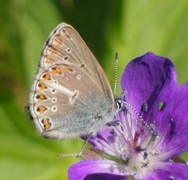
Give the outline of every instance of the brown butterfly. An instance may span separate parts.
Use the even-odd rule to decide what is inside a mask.
[[[39,131],[46,137],[62,139],[75,137],[94,133],[101,129],[106,123],[112,120],[115,112],[116,112],[115,99],[108,80],[103,70],[94,56],[76,30],[71,26],[65,23],[61,23],[51,33],[43,48],[38,70],[35,76],[32,87],[29,100],[29,110]]]

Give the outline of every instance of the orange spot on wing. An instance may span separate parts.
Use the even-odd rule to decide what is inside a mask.
[[[56,37],[54,37],[53,42],[52,44],[56,46],[56,47],[60,47],[63,43],[62,37],[61,39],[59,35]]]
[[[74,70],[72,67],[67,65],[68,66],[64,66],[63,69],[66,71],[73,72]]]
[[[51,46],[48,50],[48,55],[53,55],[56,54],[54,55],[58,54],[58,51],[52,47]]]
[[[51,80],[51,76],[47,73],[44,73],[42,76],[43,79],[46,80]]]
[[[44,126],[44,130],[48,130],[51,126],[50,120],[47,118],[46,119],[42,119],[42,121],[40,122],[42,122]]]
[[[40,90],[48,89],[47,88],[47,87],[44,83],[40,82],[39,84],[38,82],[38,86]]]
[[[47,109],[45,106],[41,105],[38,107],[37,107],[36,111],[40,113],[40,114],[44,113]]]
[[[49,58],[45,58],[44,62],[45,60],[45,63],[49,64],[53,64],[54,60]]]
[[[36,97],[37,100],[41,101],[47,99],[47,97],[46,96],[42,94],[38,94]]]
[[[53,67],[51,68],[54,73],[57,74],[62,74],[62,69],[59,67]]]
[[[68,38],[70,38],[71,37],[69,31],[65,29],[62,29],[60,32],[60,34],[64,36],[64,35]]]

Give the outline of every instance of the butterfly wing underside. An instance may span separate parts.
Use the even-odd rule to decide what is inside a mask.
[[[52,138],[69,138],[84,135],[95,132],[101,128],[113,115],[114,109],[114,98],[107,78],[103,70],[96,59],[80,36],[74,28],[66,23],[62,23],[50,34],[49,38],[46,42],[43,49],[38,71],[34,80],[30,97],[30,112],[39,131],[45,136]]]

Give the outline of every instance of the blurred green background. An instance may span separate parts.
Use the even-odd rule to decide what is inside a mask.
[[[117,1],[113,0],[93,1],[81,0],[2,0],[0,2],[0,180],[19,179],[52,180],[67,179],[67,168],[74,162],[79,160],[75,158],[58,158],[56,154],[63,153],[75,153],[79,151],[83,142],[78,139],[61,141],[45,139],[38,134],[32,121],[30,121],[25,108],[28,101],[28,97],[33,77],[37,69],[38,64],[42,47],[49,34],[59,23],[64,21],[74,26],[84,39],[103,67],[113,87],[114,81],[114,56],[117,51],[119,55],[119,60],[118,75],[119,79],[124,68],[130,60],[149,51],[171,58],[175,64],[178,72],[179,82],[186,82],[188,79],[188,0],[121,0]],[[120,92],[120,83],[118,82],[118,91]]]

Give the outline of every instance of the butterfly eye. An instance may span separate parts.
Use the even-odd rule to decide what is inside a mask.
[[[124,104],[122,100],[118,99],[117,101],[116,99],[116,105],[117,109],[121,110],[123,108],[123,104]]]

